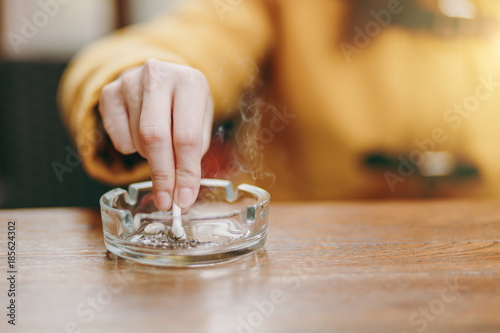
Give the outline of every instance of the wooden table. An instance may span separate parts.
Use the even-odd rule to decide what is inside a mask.
[[[15,328],[8,324],[6,314],[8,281],[2,277],[0,284],[1,332],[293,332],[500,332],[500,203],[493,201],[420,201],[414,202],[327,203],[272,204],[268,241],[264,248],[243,260],[207,268],[173,269],[146,266],[108,255],[104,246],[99,213],[93,210],[77,209],[36,209],[0,211],[0,257],[2,269],[7,276],[7,220],[17,221],[17,315]]]

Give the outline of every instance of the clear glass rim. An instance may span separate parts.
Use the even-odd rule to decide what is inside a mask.
[[[256,211],[268,207],[270,200],[270,194],[266,191],[258,187],[247,184],[240,184],[234,191],[232,182],[228,180],[212,179],[205,178],[201,180],[201,187],[211,187],[222,188],[225,192],[225,198],[228,203],[235,202],[240,196],[240,192],[245,192],[250,194],[255,198],[256,202],[248,206],[242,211],[237,209],[221,213],[215,213],[193,214],[188,213],[184,216],[192,221],[198,221],[232,217],[243,213],[247,222],[255,222],[256,218]],[[152,189],[152,181],[147,181],[143,182],[129,184],[128,191],[121,188],[117,188],[109,191],[102,195],[100,199],[100,203],[101,207],[121,215],[132,215],[129,210],[118,208],[113,206],[114,199],[123,194],[127,203],[132,206],[136,204],[139,192]],[[156,213],[138,213],[132,218],[144,219],[148,219],[160,221],[168,221],[173,218],[168,212],[162,213],[154,212]]]

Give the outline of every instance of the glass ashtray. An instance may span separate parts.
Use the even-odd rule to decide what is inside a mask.
[[[105,245],[109,251],[121,257],[147,264],[178,267],[208,265],[233,260],[250,253],[263,246],[266,240],[270,195],[264,190],[248,184],[241,184],[234,190],[231,181],[212,179],[202,179],[199,195],[194,205],[182,213],[182,226],[186,236],[180,240],[172,234],[173,215],[171,211],[158,211],[153,201],[152,182],[146,182],[131,184],[127,191],[121,188],[114,189],[104,194],[100,200],[101,212]]]

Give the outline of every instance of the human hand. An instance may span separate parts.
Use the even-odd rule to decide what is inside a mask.
[[[208,149],[210,142],[213,113],[213,103],[206,78],[201,72],[193,68],[153,59],[149,59],[143,66],[127,70],[117,79],[103,88],[100,100],[99,109],[104,127],[117,151],[125,155],[137,152],[148,161],[151,175],[156,206],[161,210],[167,210],[172,206],[172,197],[180,207],[186,208],[193,204],[199,191],[201,172],[201,159]]]

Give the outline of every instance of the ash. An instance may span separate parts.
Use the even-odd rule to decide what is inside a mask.
[[[133,243],[144,246],[157,248],[168,249],[185,249],[207,247],[215,246],[220,244],[219,242],[215,242],[211,241],[204,242],[194,238],[179,239],[173,236],[170,227],[166,227],[165,229],[155,234],[149,234],[141,232],[130,237],[128,240]]]

